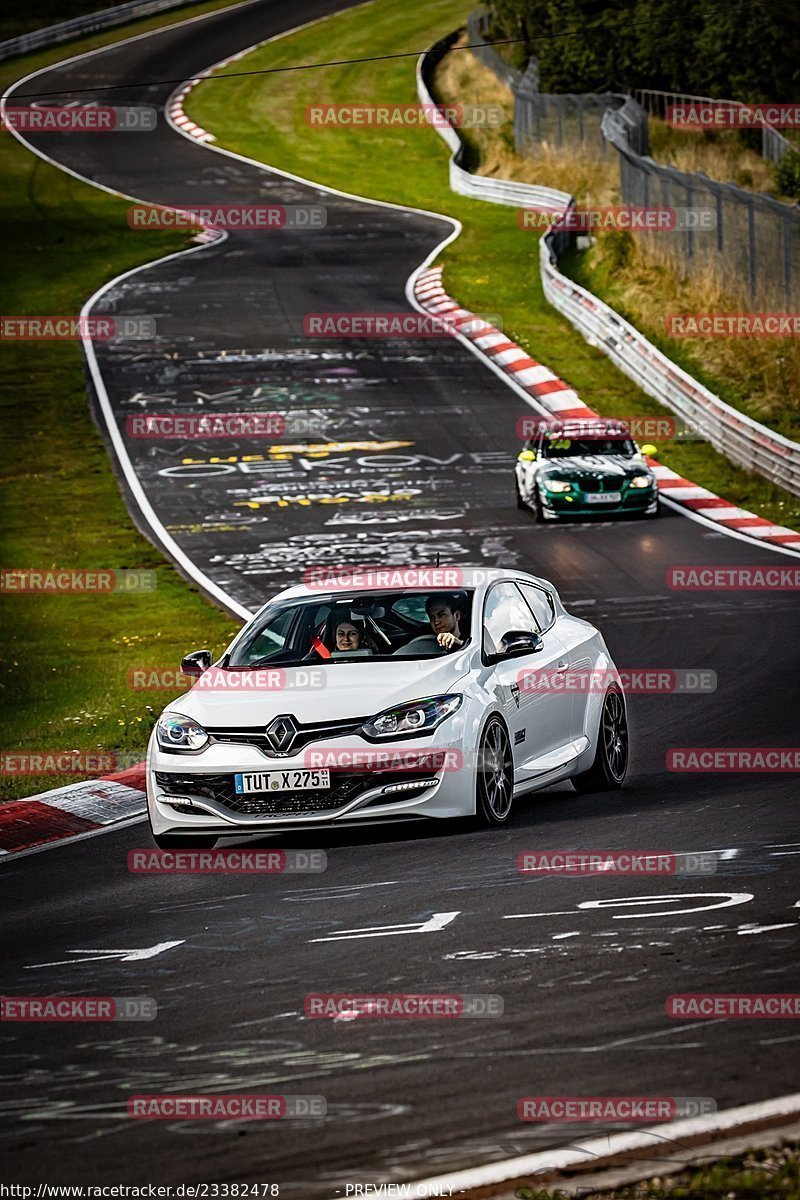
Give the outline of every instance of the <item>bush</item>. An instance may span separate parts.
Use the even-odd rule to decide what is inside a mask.
[[[775,185],[783,195],[795,198],[800,198],[800,152],[792,150],[787,152],[774,169]]]

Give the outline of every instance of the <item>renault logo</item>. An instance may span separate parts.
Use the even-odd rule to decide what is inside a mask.
[[[287,755],[297,732],[297,726],[293,718],[287,715],[283,715],[275,718],[265,729],[265,735],[270,746],[273,754],[283,756]]]

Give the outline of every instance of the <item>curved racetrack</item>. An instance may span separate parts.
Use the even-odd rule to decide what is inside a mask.
[[[348,343],[305,339],[301,323],[306,312],[405,310],[405,280],[452,229],[448,221],[340,197],[220,155],[175,133],[163,120],[152,133],[28,137],[38,150],[77,173],[134,198],[166,204],[268,200],[326,205],[328,226],[316,233],[238,234],[133,274],[100,298],[94,312],[149,314],[158,320],[155,344],[98,345],[98,364],[137,479],[168,535],[210,580],[239,604],[251,608],[309,564],[392,562],[517,566],[554,579],[568,608],[599,623],[620,667],[711,668],[719,679],[715,693],[630,698],[635,754],[628,786],[616,795],[579,796],[564,785],[520,805],[513,826],[499,832],[401,827],[281,838],[281,845],[324,847],[329,869],[319,877],[132,876],[126,871],[127,850],[150,842],[142,823],[2,865],[3,993],[153,995],[161,1011],[151,1024],[4,1026],[2,1150],[7,1181],[128,1182],[135,1165],[145,1182],[256,1181],[281,1184],[281,1195],[323,1198],[348,1184],[414,1178],[562,1143],[584,1129],[518,1124],[515,1101],[524,1094],[712,1096],[720,1108],[789,1092],[796,1077],[796,1042],[784,1021],[671,1022],[663,1005],[672,992],[789,992],[797,956],[796,775],[674,775],[664,769],[668,747],[790,746],[796,741],[797,604],[792,592],[670,592],[665,573],[672,564],[787,564],[796,560],[670,512],[657,522],[537,527],[513,506],[511,469],[524,402],[457,341]],[[17,89],[29,93],[115,86],[107,102],[163,105],[174,88],[145,81],[186,79],[225,55],[341,6],[313,0],[288,6],[266,0],[164,30],[50,70]],[[252,441],[216,448],[127,440],[124,423],[132,412],[196,411],[199,402],[214,411],[280,408],[289,425],[315,421],[331,451],[311,458],[300,436],[282,459]],[[514,865],[520,850],[565,847],[724,850],[716,876],[666,880],[521,878]],[[131,1093],[236,1091],[323,1094],[328,1121],[227,1124],[129,1121],[124,1106]],[[305,993],[319,991],[500,993],[504,1016],[452,1022],[308,1021],[302,1013]],[[438,932],[325,939],[342,931],[417,922],[453,911],[459,914]],[[95,960],[74,951],[148,947],[179,943],[153,958]],[[674,896],[675,900],[614,908],[614,899]]]

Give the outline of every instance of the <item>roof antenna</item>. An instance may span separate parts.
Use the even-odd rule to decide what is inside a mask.
[[[440,568],[440,553],[441,552],[437,551],[436,558],[436,568]]]

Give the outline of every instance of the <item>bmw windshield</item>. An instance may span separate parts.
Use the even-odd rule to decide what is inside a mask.
[[[625,457],[633,457],[636,453],[636,447],[630,439],[608,438],[573,439],[562,437],[557,437],[543,442],[542,447],[544,457],[549,459],[604,455],[613,455]]]
[[[250,668],[269,665],[291,666],[391,659],[420,659],[443,655],[469,642],[470,614],[473,591],[442,593],[397,590],[393,592],[297,598],[270,604],[235,643],[225,664],[226,668]]]

